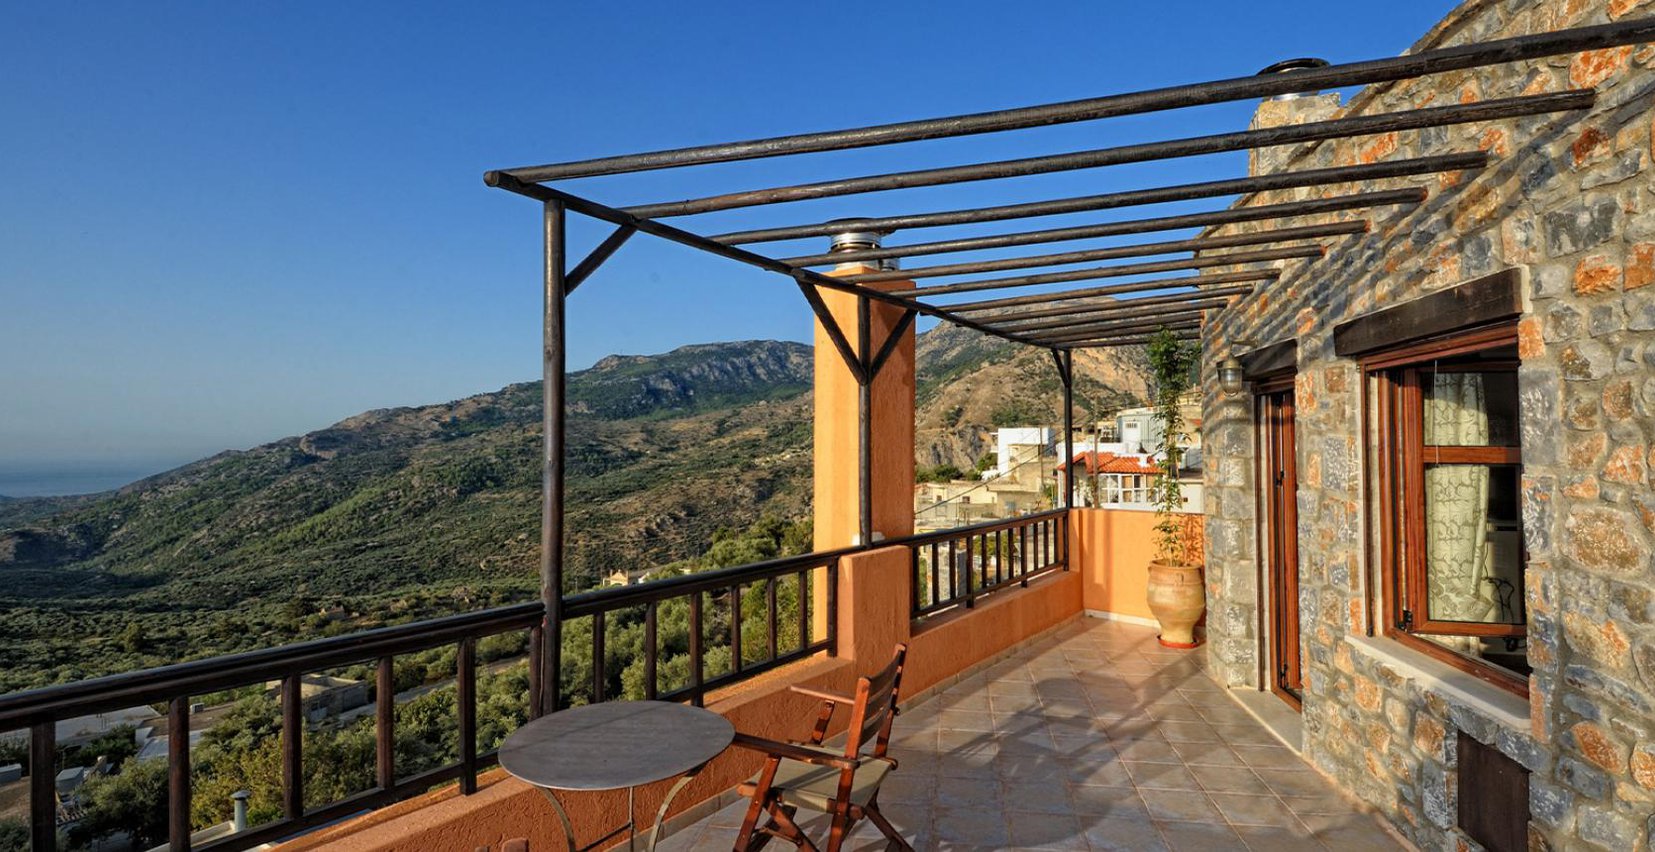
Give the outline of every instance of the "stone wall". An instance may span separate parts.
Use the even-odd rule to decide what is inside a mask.
[[[1388,816],[1424,849],[1476,848],[1456,830],[1456,730],[1495,746],[1531,771],[1531,845],[1541,848],[1650,849],[1655,841],[1655,578],[1650,564],[1655,508],[1649,473],[1655,462],[1655,197],[1649,175],[1655,48],[1647,45],[1511,64],[1368,88],[1337,114],[1366,114],[1591,86],[1600,93],[1592,111],[1366,137],[1268,152],[1254,158],[1255,169],[1303,169],[1481,149],[1497,158],[1483,171],[1388,181],[1361,190],[1424,185],[1431,195],[1423,205],[1331,215],[1324,220],[1372,217],[1373,232],[1337,243],[1322,261],[1288,263],[1283,277],[1213,316],[1205,354],[1210,670],[1229,685],[1258,687],[1260,643],[1254,436],[1250,395],[1224,396],[1216,390],[1216,365],[1239,339],[1260,346],[1296,337],[1301,605],[1307,685],[1304,709],[1304,752],[1313,763]],[[1437,676],[1424,656],[1371,637],[1370,568],[1363,545],[1368,529],[1361,441],[1361,371],[1332,350],[1335,324],[1511,266],[1526,269],[1525,311],[1519,327],[1529,640],[1533,674],[1528,707],[1510,714],[1458,687],[1471,676]],[[1416,50],[1655,14],[1651,0],[1488,0],[1464,4],[1416,46]],[[1343,186],[1262,194],[1239,203],[1264,204],[1355,191]],[[1324,97],[1293,108],[1267,105],[1260,122],[1295,121],[1293,109],[1336,111]],[[1265,221],[1224,231],[1280,227]]]

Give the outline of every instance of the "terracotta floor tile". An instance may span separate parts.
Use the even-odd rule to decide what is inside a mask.
[[[1130,787],[1134,785],[1132,776],[1124,764],[1118,761],[1102,761],[1064,760],[1060,758],[1060,762],[1064,766],[1070,785],[1093,786],[1119,786]]]
[[[1084,836],[1091,848],[1103,852],[1168,852],[1169,848],[1160,832],[1151,821],[1143,820],[1111,820],[1105,819],[1084,826]]]
[[[974,808],[961,809],[944,807],[937,810],[934,827],[935,837],[942,844],[961,844],[980,847],[1003,847],[1009,843],[1009,829],[1003,812]]]
[[[1174,742],[1173,747],[1186,765],[1193,766],[1197,765],[1220,766],[1236,768],[1245,767],[1244,761],[1227,746],[1216,743],[1190,743]]]
[[[1156,826],[1161,832],[1167,846],[1174,852],[1230,852],[1246,848],[1240,837],[1230,826],[1220,823],[1157,822]]]
[[[1085,850],[1089,848],[1083,833],[1081,820],[1073,815],[1057,815],[1024,811],[1008,812],[1009,842],[1013,847],[1024,848]]]
[[[1204,793],[1180,790],[1141,789],[1140,794],[1152,818],[1161,821],[1223,822],[1223,818],[1218,809]]]
[[[1200,791],[1201,787],[1187,767],[1180,764],[1154,763],[1123,761],[1130,773],[1136,786],[1142,788]]]
[[[1259,775],[1245,767],[1192,764],[1187,766],[1206,791],[1216,793],[1234,793],[1270,796],[1273,792]],[[1260,770],[1267,773],[1273,770]]]
[[[1301,823],[1284,802],[1274,795],[1254,795],[1213,792],[1211,797],[1227,821],[1237,825],[1260,825],[1284,827],[1299,827]]]

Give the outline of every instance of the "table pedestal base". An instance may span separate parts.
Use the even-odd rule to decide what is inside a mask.
[[[628,833],[628,851],[633,852],[636,848],[635,787],[628,787],[627,821],[623,825],[585,846],[578,846],[573,826],[564,808],[551,788],[538,788],[551,803],[564,831],[568,849],[578,852],[589,852],[614,838],[623,831]],[[662,801],[657,811],[645,852],[654,852],[657,843],[661,836],[661,828],[671,804],[679,793],[707,764],[703,763],[691,769],[676,781]]]

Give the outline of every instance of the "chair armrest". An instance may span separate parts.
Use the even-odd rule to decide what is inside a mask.
[[[792,692],[816,698],[832,703],[841,703],[850,704],[854,703],[854,699],[847,697],[796,685],[791,685],[787,688]]]
[[[840,769],[854,769],[857,762],[841,756],[826,754],[813,749],[736,732],[733,741],[733,745],[765,753],[773,757],[781,757],[817,765],[828,766]]]

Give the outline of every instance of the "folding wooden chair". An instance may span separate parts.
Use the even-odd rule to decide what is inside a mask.
[[[752,800],[735,841],[736,852],[760,849],[773,837],[789,840],[800,849],[817,849],[793,819],[799,808],[832,814],[832,826],[827,835],[827,852],[839,852],[856,821],[870,818],[889,841],[884,849],[910,852],[914,849],[879,811],[879,785],[898,763],[884,753],[890,743],[890,725],[897,715],[897,693],[902,682],[902,662],[909,652],[907,645],[899,645],[888,666],[872,677],[857,678],[854,698],[794,686],[792,691],[824,700],[808,743],[785,743],[736,733],[734,743],[769,755],[762,772],[739,789]],[[836,705],[851,705],[851,724],[842,750],[823,745]],[[869,755],[861,752],[869,742],[874,747]],[[768,813],[768,822],[757,824]]]
[[[741,852],[761,849],[774,835],[813,852],[818,848],[800,829],[794,818],[798,808],[832,814],[827,851],[839,852],[856,820],[870,819],[888,839],[887,850],[913,851],[878,808],[877,795],[882,782],[898,763],[886,753],[897,704],[907,645],[897,644],[891,664],[874,676],[858,678],[854,699],[800,687],[791,687],[796,692],[824,700],[809,742],[783,743],[738,733],[734,744],[766,753],[769,757],[759,775],[739,789],[752,800],[733,849]],[[844,748],[838,749],[821,745],[837,705],[848,704],[852,710]],[[871,754],[862,754],[863,747],[872,743]],[[761,826],[758,820],[767,813],[769,819]]]

